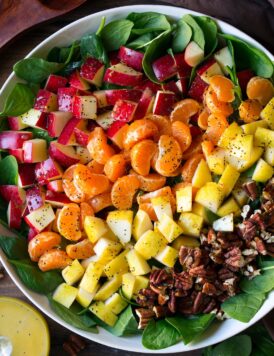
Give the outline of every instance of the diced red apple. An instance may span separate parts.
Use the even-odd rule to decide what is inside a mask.
[[[69,82],[70,86],[80,90],[84,90],[84,91],[89,89],[90,87],[89,83],[84,79],[80,76],[80,74],[78,70],[76,70],[70,75],[69,80]]]
[[[0,149],[13,149],[22,148],[24,142],[28,140],[32,139],[33,135],[32,132],[26,131],[3,131],[1,132],[0,133]]]
[[[180,92],[177,86],[175,81],[171,80],[173,81],[166,82],[168,83],[163,83],[162,86],[162,90],[167,91],[171,91],[175,93],[177,95],[181,94],[180,93]]]
[[[23,122],[21,117],[19,116],[16,117],[8,117],[8,122],[10,130],[18,131],[23,129],[29,126]]]
[[[122,86],[135,86],[139,84],[141,82],[143,74],[121,63],[119,63],[108,68],[105,73],[104,77],[104,81],[110,83]]]
[[[70,146],[66,146],[61,144],[56,141],[52,141],[50,144],[49,149],[49,154],[52,159],[54,159],[64,167],[68,167],[79,162],[79,159],[75,152],[74,148]]]
[[[19,164],[18,169],[18,186],[24,188],[32,186],[34,184],[36,176],[35,174],[35,170],[36,164]]]
[[[46,192],[45,199],[46,203],[50,203],[53,207],[61,208],[66,204],[67,204],[71,203],[70,199],[67,197],[65,193],[59,192],[54,192],[49,190]]]
[[[43,112],[48,112],[55,111],[58,109],[57,96],[56,94],[44,89],[39,89],[38,94],[37,92],[36,100],[34,105],[34,109],[39,110]]]
[[[66,86],[67,82],[67,78],[57,75],[53,74],[50,74],[48,78],[44,89],[51,92],[56,93],[57,93],[58,89]]]
[[[107,111],[102,114],[98,115],[96,120],[97,124],[103,128],[105,130],[107,130],[112,124],[115,120],[112,116],[112,111]]]
[[[204,101],[203,100],[203,96],[205,91],[208,87],[208,84],[202,80],[200,76],[198,75],[195,77],[188,92],[188,96],[200,102]]]
[[[175,99],[176,97],[174,92],[168,91],[158,91],[156,95],[155,101],[153,107],[153,114],[158,115],[169,115],[171,112],[173,108],[174,102],[175,104]]]
[[[22,212],[21,216],[24,217],[29,214],[29,210],[27,205],[25,205]]]
[[[7,217],[8,223],[9,228],[18,229],[20,229],[21,225],[21,220],[22,207],[17,205],[14,201],[11,200],[8,205],[7,213]]]
[[[204,53],[203,49],[200,48],[196,42],[192,41],[187,45],[187,46],[185,50],[185,61],[189,66],[194,67],[200,63],[203,59],[204,57]]]
[[[97,90],[99,91],[94,91],[93,94],[97,101],[97,107],[99,108],[103,108],[108,106],[108,104],[106,96],[106,90]]]
[[[109,61],[111,66],[115,65],[116,64],[120,63],[120,59],[118,57],[118,51],[112,51],[108,53]]]
[[[57,94],[58,100],[58,109],[59,111],[72,112],[72,108],[73,98],[77,93],[77,89],[72,87],[66,88],[58,88],[58,96]]]
[[[239,84],[243,92],[246,92],[246,88],[249,81],[253,76],[254,78],[254,73],[249,69],[245,70],[242,71],[236,73],[238,78]]]
[[[29,140],[24,142],[23,144],[24,158],[24,162],[27,163],[34,163],[41,162],[47,159],[48,156],[47,151],[47,144],[46,140],[45,140],[37,138],[35,139]]]
[[[14,156],[16,159],[18,163],[24,163],[24,150],[21,148],[17,148],[19,149],[10,149],[8,150],[9,154]]]
[[[68,122],[72,117],[72,113],[68,112],[56,111],[48,114],[48,119],[47,117],[48,125],[48,132],[49,136],[54,137],[59,137],[64,128]]]
[[[83,78],[90,83],[98,87],[100,87],[102,83],[104,72],[105,67],[103,63],[96,59],[92,57],[88,57],[90,58],[87,58],[83,65],[81,66],[80,73],[81,77]]]
[[[129,122],[133,119],[135,112],[137,108],[137,103],[131,101],[123,100],[118,100],[114,106],[112,113],[112,116],[115,121]]]
[[[46,130],[47,128],[47,117],[46,113],[36,109],[30,109],[29,111],[22,115],[21,116],[22,122],[28,126],[32,127]]]
[[[55,180],[48,183],[47,186],[47,190],[50,190],[54,192],[64,192],[63,184],[61,179],[57,180]]]
[[[174,55],[174,59],[177,69],[180,78],[181,77],[188,77],[191,75],[192,67],[187,64],[185,60],[185,52],[181,52],[183,53],[178,53]]]
[[[76,118],[81,119],[96,119],[97,115],[96,116],[97,110],[97,100],[95,96],[91,95],[86,95],[88,96],[75,96],[73,102],[73,113]]]
[[[151,112],[152,112],[153,105],[155,98],[154,93],[148,88],[146,88],[143,93],[142,96],[139,101],[134,115],[134,119],[140,119],[144,117],[147,114]]]
[[[208,84],[210,83],[210,78],[215,75],[222,75],[224,74],[220,66],[216,61],[214,58],[210,58],[197,69],[197,73],[201,78],[204,81]]]
[[[161,82],[162,82],[176,75],[177,71],[177,68],[174,59],[170,54],[167,54],[159,58],[152,63],[152,67],[155,75],[157,79]]]
[[[123,100],[127,100],[137,102],[140,100],[142,94],[141,90],[131,89],[115,89],[111,90],[102,90],[93,92],[93,94],[97,99],[97,104],[99,108],[101,108],[109,106],[113,106],[119,99]]]
[[[75,138],[77,143],[78,144],[82,146],[87,146],[89,139],[90,132],[86,130],[76,127],[74,129]]]
[[[76,149],[76,154],[78,157],[80,161],[80,163],[85,164],[86,164],[91,161],[91,156],[87,148],[85,147],[77,146]]]
[[[228,74],[227,67],[233,68],[233,59],[230,51],[228,47],[224,47],[215,53],[214,56],[215,59],[218,63],[225,74]]]
[[[158,90],[161,90],[161,85],[153,82],[146,78],[147,79],[142,80],[139,84],[134,87],[134,89],[140,90],[142,91],[148,88],[155,94],[156,94]]]
[[[3,198],[4,200],[8,201],[8,202],[12,200],[16,205],[21,205],[21,206],[25,203],[26,199],[26,194],[25,190],[15,185],[0,185],[0,194]]]
[[[58,139],[58,143],[65,145],[75,145],[77,144],[75,134],[75,128],[83,129],[85,126],[85,121],[74,117],[72,117],[67,123],[63,129]]]
[[[40,185],[44,185],[50,182],[50,181],[62,178],[63,171],[59,164],[50,157],[46,160],[44,162],[38,163],[35,166],[35,176],[37,181]],[[50,152],[49,153],[51,156]]]
[[[50,204],[44,204],[43,206],[35,210],[29,214],[24,218],[27,224],[38,232],[40,232],[46,228],[50,223],[54,221],[55,217],[54,211],[53,210]]]
[[[44,205],[44,199],[45,201],[44,193],[41,188],[42,187],[37,186],[33,186],[26,191],[26,199],[28,210],[29,213],[39,208]]]
[[[27,240],[29,242],[39,233],[33,228],[29,227],[28,235]]]
[[[121,61],[121,62],[134,69],[138,71],[142,71],[142,62],[144,55],[143,53],[123,46],[121,46],[119,50],[118,56]]]
[[[121,149],[123,148],[123,141],[125,133],[127,130],[128,126],[125,122],[119,121],[115,121],[110,127],[107,131],[107,135],[115,145]]]

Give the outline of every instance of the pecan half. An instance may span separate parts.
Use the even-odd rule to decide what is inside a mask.
[[[153,310],[149,309],[141,308],[139,308],[135,310],[135,311],[139,319],[138,328],[139,329],[145,329],[145,328],[149,322],[151,320],[155,317],[155,313]]]
[[[243,188],[252,201],[254,201],[258,196],[258,191],[256,182],[251,180],[243,184]]]
[[[156,304],[155,303],[157,298],[157,294],[155,292],[148,288],[144,289],[142,289],[140,290],[136,299],[137,303],[142,306],[145,307],[151,307]]]

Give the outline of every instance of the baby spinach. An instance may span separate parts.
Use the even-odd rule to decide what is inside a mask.
[[[40,83],[47,79],[50,74],[53,74],[59,71],[64,67],[64,63],[50,62],[40,58],[31,57],[33,58],[26,58],[21,60],[14,65],[13,69],[17,76],[29,82],[36,83]]]
[[[118,291],[122,299],[126,301],[127,303],[135,306],[139,306],[139,304],[138,304],[132,300],[130,300],[127,298],[125,296],[122,290],[122,288],[120,288],[119,291]]]
[[[1,118],[0,121],[0,132],[7,130],[9,130],[9,125],[7,119],[8,118]]]
[[[35,128],[31,128],[27,130],[30,131],[33,133],[33,137],[36,138],[40,138],[46,140],[48,144],[55,139],[56,138],[54,138],[50,136],[49,137],[48,131],[41,129]]]
[[[222,310],[229,316],[234,319],[244,322],[249,322],[257,312],[260,308],[265,298],[265,294],[261,293],[252,294],[242,293],[229,298],[221,305]]]
[[[216,48],[218,43],[217,34],[218,29],[217,26],[216,22],[214,20],[207,16],[195,16],[194,18],[202,30],[204,34],[205,42],[205,54],[208,55],[212,54],[213,52]]]
[[[85,36],[81,39],[80,49],[81,47],[81,55],[84,59],[90,56],[91,56],[97,59],[106,65],[108,65],[108,56],[103,44],[102,39],[96,34],[93,34]]]
[[[274,354],[274,342],[269,335],[266,329],[263,325],[259,324],[256,324],[247,330],[246,329],[246,334],[250,336],[252,339],[252,356],[268,356]]]
[[[16,83],[11,92],[7,98],[5,102],[4,108],[2,112],[0,112],[0,117],[3,116],[18,116],[24,113],[30,109],[33,105],[35,97],[35,95],[31,89],[27,84],[20,83]]]
[[[169,323],[165,320],[161,320],[157,321],[151,320],[148,324],[144,330],[142,337],[142,342],[143,346],[149,349],[156,350],[164,349],[173,345],[179,342],[182,337],[180,333]]]
[[[171,28],[170,24],[165,15],[155,12],[151,12],[137,13],[133,13],[128,14],[127,19],[133,22],[134,24],[132,31],[133,34],[141,35],[147,33],[157,31],[165,31],[170,29]]]
[[[246,278],[241,281],[240,286],[241,290],[245,292],[246,293],[252,294],[261,293],[266,293],[274,289],[274,263],[272,266],[266,267],[262,269],[262,274],[261,274],[250,280]]]
[[[14,156],[10,155],[9,155],[0,161],[0,173],[1,171],[0,180],[0,184],[3,185],[17,185],[18,179],[18,164]]]
[[[215,220],[219,219],[219,216],[218,215],[214,213],[210,210],[206,208],[205,210],[205,214],[209,225],[212,225]]]
[[[96,36],[97,35],[99,36],[101,33],[105,25],[106,19],[106,18],[104,15],[101,20],[100,24],[96,32]]]
[[[125,19],[121,19],[123,20],[116,20],[109,23],[103,28],[100,34],[100,36],[107,51],[111,51],[118,50],[121,46],[125,45],[128,40],[133,26],[133,22]]]
[[[36,264],[33,263],[29,260],[21,260],[9,259],[9,263],[13,264],[19,277],[25,286],[34,291],[41,294],[46,294],[50,293],[55,290],[57,286],[63,282],[62,276],[59,272],[54,270],[45,272],[43,272],[38,268]]]
[[[47,61],[67,64],[73,61],[79,60],[80,49],[80,45],[79,41],[74,41],[71,46],[65,47],[53,47],[50,51],[47,56]]]
[[[151,32],[144,34],[136,38],[132,41],[129,43],[127,43],[127,47],[134,49],[138,49],[146,47],[157,35],[157,32]]]
[[[184,343],[184,344],[188,344],[198,336],[202,334],[209,326],[215,318],[215,314],[203,314],[205,315],[194,316],[189,318],[181,317],[183,316],[178,316],[170,317],[166,318],[166,321],[170,324],[179,332]]]
[[[243,356],[248,356],[251,354],[252,346],[251,340],[250,336],[244,335],[238,335],[228,339],[214,347],[210,347],[205,350],[204,349],[203,356],[233,356],[238,353],[240,349],[240,355]]]
[[[191,40],[192,40],[197,43],[200,48],[204,50],[205,46],[205,37],[203,31],[195,19],[192,15],[186,14],[188,15],[184,15],[182,19],[191,27],[192,31],[192,36]]]
[[[20,259],[25,259],[29,257],[27,249],[27,242],[25,238],[16,236],[6,236],[0,235],[0,246],[8,258],[17,260]]]
[[[181,18],[178,22],[173,34],[172,45],[172,49],[174,53],[178,53],[183,51],[186,47],[190,41],[192,36],[192,30],[190,26],[182,19]]]
[[[234,48],[231,41],[229,40],[227,40],[227,45],[232,57],[233,64],[231,69],[228,65],[226,68],[226,69],[229,74],[230,78],[234,85],[234,91],[236,95],[236,96],[235,100],[237,105],[235,106],[237,107],[239,106],[242,99],[242,93],[237,74],[236,69],[235,59],[235,55]]]

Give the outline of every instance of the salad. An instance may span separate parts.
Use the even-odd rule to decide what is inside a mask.
[[[96,333],[99,325],[118,337],[142,333],[142,344],[148,349],[162,349],[179,342],[190,343],[205,331],[213,321],[231,318],[247,323],[255,315],[274,286],[274,183],[273,176],[274,154],[274,104],[273,63],[264,52],[239,38],[221,32],[214,20],[205,16],[186,15],[176,22],[165,15],[153,12],[131,13],[125,18],[106,23],[104,17],[96,33],[89,34],[67,47],[53,47],[46,58],[25,58],[14,65],[14,73],[25,82],[16,84],[8,97],[0,115],[0,169],[0,222],[15,232],[15,237],[0,236],[0,245],[22,282],[33,291],[46,295],[54,312],[71,325],[83,330]]]

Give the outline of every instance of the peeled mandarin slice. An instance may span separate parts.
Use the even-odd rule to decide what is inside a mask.
[[[182,168],[181,174],[184,181],[185,182],[190,182],[191,184],[193,176],[198,165],[201,160],[202,159],[204,158],[203,154],[199,153],[197,153],[195,154],[185,162]]]
[[[57,226],[60,234],[69,240],[76,241],[80,239],[82,235],[81,233],[80,222],[80,213],[81,215],[80,207],[76,204],[72,203],[64,206],[60,211],[57,221]]]
[[[249,99],[242,102],[239,107],[239,115],[242,120],[246,123],[250,123],[259,119],[260,118],[260,114],[263,108],[261,104],[256,100],[253,100]]]
[[[205,140],[210,140],[213,144],[217,144],[221,136],[225,130],[229,125],[227,121],[225,116],[221,114],[211,114],[208,118],[208,126],[206,131],[204,135]]]
[[[182,152],[182,153],[188,149],[191,144],[192,140],[192,138],[189,126],[187,125],[183,122],[179,121],[176,121],[172,123],[172,135],[178,142],[181,148]]]
[[[62,179],[64,191],[68,198],[73,202],[78,203],[82,202],[86,200],[86,196],[85,195],[81,190],[76,187],[73,181],[73,175],[74,171],[77,166],[78,165],[73,165],[66,170],[63,176],[63,181]]]
[[[125,150],[129,150],[137,143],[142,140],[151,138],[155,140],[158,136],[158,129],[156,124],[152,121],[148,119],[139,119],[141,120],[137,120],[130,124],[124,138],[123,147],[124,145]]]
[[[189,148],[184,152],[183,151],[183,155],[182,159],[185,160],[189,159],[191,157],[195,154],[198,153],[202,153],[202,142],[203,138],[202,135],[198,135],[193,139],[191,144]]]
[[[227,102],[224,102],[220,101],[211,86],[210,85],[205,94],[205,102],[208,109],[211,113],[216,114],[221,114],[227,117],[231,115],[233,112],[233,108],[231,104]]]
[[[167,176],[176,170],[180,166],[182,158],[182,151],[180,146],[177,140],[172,136],[166,135],[162,135],[159,140],[158,145],[159,152],[156,161],[155,168],[158,173]]]
[[[133,175],[129,175],[118,179],[114,184],[112,188],[111,194],[111,198],[113,206],[118,209],[130,209],[132,206],[133,200],[136,193],[140,186],[140,183],[137,177]]]
[[[72,259],[68,256],[66,252],[58,249],[51,249],[43,254],[40,258],[38,262],[39,269],[43,271],[43,272],[51,270],[59,269],[63,269],[68,266],[72,263]]]
[[[110,157],[114,155],[115,153],[114,149],[107,143],[107,137],[104,132],[104,130],[100,127],[96,127],[91,133],[89,139],[89,141],[87,147],[91,156],[94,160],[100,164],[104,165]]]
[[[83,203],[80,203],[80,226],[82,231],[84,228],[84,222],[86,217],[89,216],[94,216],[94,211],[92,207],[89,203],[85,202],[81,202]]]
[[[114,182],[119,178],[125,175],[127,162],[125,157],[124,154],[116,154],[114,155],[108,159],[104,167],[104,172],[110,181]]]
[[[96,213],[106,208],[112,206],[111,193],[109,192],[105,192],[107,193],[104,193],[97,195],[89,200],[90,203],[95,213]]]
[[[94,159],[90,161],[87,165],[87,166],[89,169],[91,173],[102,174],[104,173],[104,165],[97,162]]]
[[[198,112],[200,108],[200,104],[196,101],[192,99],[183,99],[183,100],[177,103],[176,104],[170,116],[171,121],[181,121],[187,124],[192,116],[198,113]]]
[[[72,259],[86,259],[94,255],[93,246],[93,244],[88,240],[90,239],[85,239],[81,241],[74,244],[70,244],[66,246],[66,252],[68,256]]]
[[[135,144],[131,151],[131,164],[133,169],[139,174],[145,176],[149,174],[151,164],[151,160],[155,153],[157,149],[157,144],[154,142],[150,140],[144,140],[140,142],[136,144]]]
[[[151,192],[159,189],[163,187],[166,183],[166,177],[164,177],[156,173],[151,173],[145,176],[140,175],[135,172],[136,171],[131,170],[130,173],[130,174],[134,174],[138,177],[140,184],[140,189],[144,191]]]
[[[150,120],[156,125],[158,129],[159,135],[160,136],[164,134],[170,135],[172,134],[171,127],[171,122],[169,118],[170,117],[165,116],[150,114],[149,114],[144,118],[146,118]]]
[[[210,83],[210,85],[215,93],[216,95],[218,100],[222,102],[230,102],[234,101],[235,97],[234,92],[234,85],[231,80],[221,75],[217,75],[213,76],[209,79]]]
[[[48,250],[58,246],[61,242],[61,236],[58,234],[54,232],[48,231],[50,232],[42,232],[37,235],[29,242],[28,247],[28,252],[32,261],[38,261],[42,254]]]
[[[270,101],[273,96],[274,98],[274,87],[270,80],[258,76],[254,76],[256,77],[251,78],[248,83],[247,85],[246,92],[249,99],[256,99],[260,104],[264,106]]]

